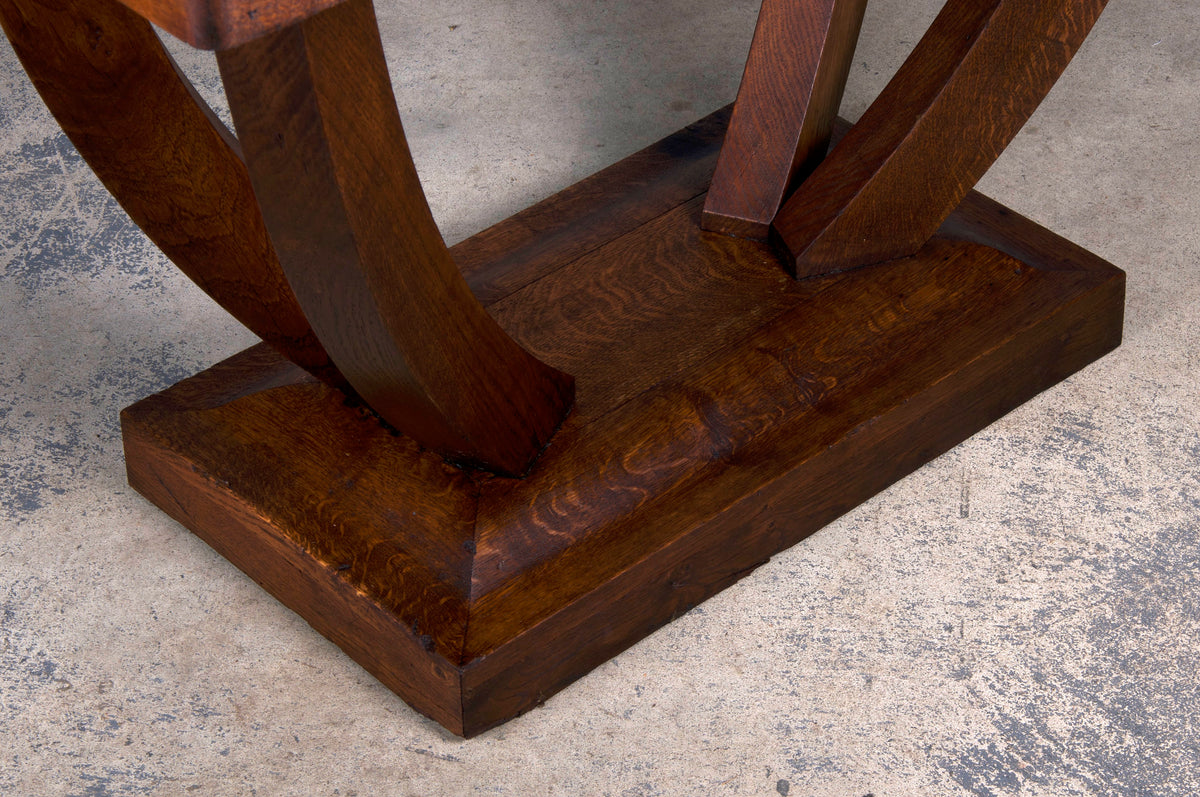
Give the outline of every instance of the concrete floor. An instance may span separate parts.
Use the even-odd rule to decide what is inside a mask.
[[[120,408],[247,346],[253,339],[174,271],[108,197],[45,111],[5,43],[0,50],[0,661],[0,792],[6,795],[247,794],[270,795],[916,795],[1183,795],[1200,793],[1200,154],[1200,5],[1191,0],[1114,0],[1057,89],[981,185],[984,191],[1128,270],[1127,342],[1118,351],[1013,413],[519,719],[467,743],[418,716],[285,608],[125,486],[117,417]],[[449,240],[456,241],[697,118],[733,98],[757,8],[755,0],[380,2],[398,100],[431,202]],[[936,12],[938,0],[872,0],[843,113],[858,116]],[[175,48],[205,95],[222,106],[211,57]]]

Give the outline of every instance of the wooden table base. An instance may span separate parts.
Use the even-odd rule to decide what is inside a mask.
[[[419,711],[465,737],[478,734],[539,704],[561,688],[900,478],[1120,343],[1125,275],[1107,263],[973,192],[918,255],[857,271],[793,282],[766,245],[701,231],[698,222],[727,114],[725,110],[458,246],[453,253],[473,289],[507,333],[544,362],[578,377],[577,406],[530,474],[520,481],[452,468],[261,344],[126,410],[123,425],[130,483],[323,633]]]

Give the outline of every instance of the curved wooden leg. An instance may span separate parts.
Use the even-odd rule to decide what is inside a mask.
[[[217,55],[228,97],[256,193],[286,273],[320,340],[356,390],[383,418],[424,445],[452,459],[477,463],[502,474],[521,475],[549,440],[573,402],[573,379],[536,360],[509,337],[478,303],[450,257],[426,203],[404,137],[370,0],[350,0],[296,25]]]
[[[1060,76],[1104,8],[1107,0],[949,0],[899,72],[848,134],[786,203],[773,224],[772,238],[798,277],[839,271],[912,254],[925,244],[1018,132]]]
[[[37,90],[79,152],[134,221],[184,273],[242,323],[290,359],[335,387],[348,387],[314,335],[279,266],[234,139],[179,73],[148,22],[113,0],[0,0],[0,21]]]
[[[826,153],[866,7],[866,0],[764,0],[732,117],[705,204],[701,224],[704,229],[766,241],[774,217],[792,189],[812,171]]]

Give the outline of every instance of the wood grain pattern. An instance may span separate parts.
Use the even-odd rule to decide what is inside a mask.
[[[396,109],[370,0],[351,0],[285,30],[217,55],[256,193],[287,276],[315,330],[348,381],[376,412],[398,429],[449,459],[513,476],[525,472],[558,427],[573,402],[573,378],[536,360],[511,340],[476,301],[451,258],[427,206]]]
[[[784,273],[767,245],[702,233],[697,224],[703,197],[697,197],[555,271],[552,278],[539,279],[489,307],[495,318],[533,352],[575,375],[581,386],[575,412],[589,419],[608,411],[703,358],[777,314],[797,298],[823,289],[825,285],[796,283]],[[700,263],[696,269],[680,269],[675,263]]]
[[[384,433],[375,421],[345,407],[337,394],[304,378],[303,373],[261,345],[206,372],[219,378],[186,380],[170,392],[150,398],[139,407],[145,420],[181,414],[199,423],[194,432],[209,438],[208,459],[204,464],[180,454],[182,425],[146,423],[123,414],[124,445],[130,484],[184,526],[202,530],[205,541],[363,665],[391,689],[405,695],[414,708],[457,733],[463,733],[456,653],[446,647],[461,637],[466,611],[456,580],[464,572],[460,561],[470,553],[452,548],[470,539],[460,522],[471,513],[472,491],[441,490],[438,498],[449,499],[428,517],[406,510],[411,492],[391,507],[363,506],[343,515],[341,509],[360,466],[385,479],[398,472],[422,473],[407,488],[433,491],[463,477],[432,454],[420,452],[410,441]],[[297,423],[336,476],[326,483],[309,482],[315,493],[289,496],[305,503],[288,504],[288,492],[277,487],[293,473],[270,456],[291,445],[277,437],[270,452],[258,446],[274,437],[262,423]],[[258,396],[273,399],[264,411],[254,412],[262,404],[241,399]],[[382,529],[380,535],[352,536],[369,529]],[[222,473],[225,464],[235,463],[237,472]],[[353,440],[350,453],[336,446]],[[221,435],[235,426],[244,434]]]
[[[336,4],[339,0],[119,0],[126,6],[183,41],[201,49],[222,49],[236,46],[299,21]]]
[[[788,265],[798,277],[835,272],[909,255],[923,246],[1014,137],[1058,79],[1105,6],[1107,0],[950,0],[891,82],[855,126],[786,203],[774,221],[772,237]]]
[[[170,396],[154,396],[148,406],[196,411],[193,432],[212,441],[201,457],[192,460],[196,474],[222,473],[225,481],[240,486],[242,498],[257,507],[278,527],[288,529],[288,539],[393,613],[446,659],[455,659],[463,647],[469,591],[477,491],[469,476],[408,439],[390,434],[371,414],[346,407],[340,394],[327,390],[315,404],[310,389],[260,354],[243,361],[216,366],[233,380],[246,377],[271,394],[270,404],[238,401],[242,396],[220,395],[204,383],[184,382]],[[164,427],[158,434],[159,445],[176,449],[187,442]],[[297,431],[286,443],[269,432],[283,420]],[[296,448],[305,450],[310,461],[295,470],[287,464]],[[360,504],[346,496],[364,494],[387,495],[387,500]],[[421,507],[421,512],[403,511],[403,507]],[[405,479],[394,479],[396,473],[410,474]],[[250,363],[261,371],[249,372]]]
[[[843,280],[687,371],[688,379],[669,379],[592,423],[566,446],[551,449],[543,466],[523,482],[487,485],[480,508],[468,659],[486,655],[545,617],[546,612],[619,575],[642,557],[726,509],[730,496],[750,495],[758,486],[821,461],[851,436],[860,459],[874,459],[885,438],[859,449],[871,435],[858,427],[906,407],[952,362],[960,369],[1033,319],[1049,317],[1067,294],[1088,292],[1099,280],[1088,272],[1047,272],[1025,267],[1004,254],[974,246],[935,241],[917,257]],[[985,403],[1024,382],[1024,372],[994,372],[995,384]],[[804,500],[814,507],[840,492],[805,485]],[[876,469],[858,472],[859,461],[838,475],[855,483]],[[912,437],[902,444],[924,451],[932,438]],[[908,461],[915,453],[894,450],[887,461]],[[1044,367],[1035,360],[1021,364],[1044,376]]]
[[[177,70],[148,23],[112,0],[0,0],[0,22],[36,88],[73,144],[133,220],[183,272],[243,324],[289,358],[333,386],[349,388],[314,335],[285,278],[266,231],[236,142]]]
[[[503,282],[525,285],[493,306],[508,330],[554,361],[590,362],[589,379],[579,381],[579,407],[525,480],[457,472],[402,437],[392,437],[321,385],[256,349],[127,410],[123,417],[133,483],[222,551],[421,711],[458,733],[472,736],[534,706],[574,679],[1025,400],[1119,343],[1124,282],[1120,271],[972,192],[940,236],[915,256],[875,268],[795,283],[783,277],[760,243],[697,232],[700,196],[545,273],[537,262]],[[611,207],[616,230],[625,211],[602,191],[595,194],[597,207]],[[584,212],[583,238],[611,222]],[[680,181],[692,180],[693,159],[680,152]],[[391,634],[380,643],[371,634],[390,621]],[[290,585],[294,569],[304,574],[304,591]],[[546,232],[569,252],[559,229]],[[617,333],[599,334],[603,316]],[[1020,248],[1024,262],[998,250]],[[618,338],[635,351],[622,359]]]
[[[705,204],[702,225],[705,229],[766,241],[772,222],[785,199],[825,156],[851,64],[867,0],[764,0],[727,135]]]
[[[462,692],[466,735],[478,734],[543,701],[576,678],[765,563],[774,553],[789,547],[984,426],[1119,343],[1123,280],[1097,280],[1068,300],[1069,290],[1058,298],[1067,307],[1019,330],[992,351],[969,360],[949,378],[934,382],[857,426],[792,470],[760,475],[761,488],[749,491],[688,530],[649,543],[641,537],[664,522],[681,522],[676,513],[653,513],[646,524],[620,533],[592,531],[576,550],[627,562],[603,575],[580,558],[532,568],[530,572],[564,577],[556,585],[570,585],[566,594],[548,583],[540,597],[524,592],[525,579],[488,596],[509,609],[533,611],[524,623],[489,613],[483,600],[473,610],[471,627],[485,629],[468,643],[479,644],[489,633],[504,639],[503,627],[512,634],[489,654],[472,658],[463,669]],[[726,485],[742,463],[740,456],[730,458],[719,473]],[[544,657],[544,650],[572,650],[572,660]],[[686,511],[692,496],[676,494],[671,506]],[[882,374],[894,375],[895,367],[885,364]],[[785,441],[781,431],[772,441]]]
[[[451,247],[451,254],[480,302],[491,304],[610,241],[703,194],[708,187],[732,108],[730,104],[656,143]]]

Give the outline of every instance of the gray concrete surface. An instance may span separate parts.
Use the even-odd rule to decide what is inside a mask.
[[[5,45],[0,50],[0,786],[3,795],[793,795],[1183,795],[1200,793],[1200,332],[1200,5],[1192,0],[1115,0],[1052,96],[983,183],[984,190],[1129,271],[1126,341],[1121,350],[1053,389],[583,679],[533,712],[471,742],[455,739],[413,712],[254,584],[125,486],[117,420],[118,409],[251,344],[251,337],[177,274],[113,204],[56,127]],[[432,204],[449,240],[458,240],[731,100],[757,8],[754,0],[380,2],[397,96]],[[843,113],[859,115],[937,10],[937,0],[872,0]],[[176,49],[205,94],[222,105],[211,58]]]

